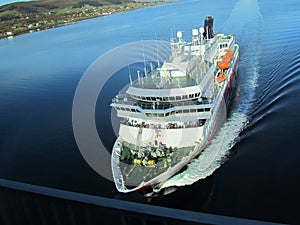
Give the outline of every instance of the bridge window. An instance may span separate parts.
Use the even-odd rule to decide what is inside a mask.
[[[220,44],[220,49],[227,48],[229,46],[226,44]]]

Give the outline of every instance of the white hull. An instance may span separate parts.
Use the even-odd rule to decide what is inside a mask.
[[[227,109],[235,82],[239,57],[238,45],[234,44],[233,35],[226,36],[220,35],[215,38],[210,37],[213,41],[207,40],[206,44],[192,45],[182,45],[181,34],[178,34],[180,48],[175,48],[175,55],[170,63],[165,63],[160,70],[160,77],[166,76],[165,81],[172,73],[175,80],[185,76],[183,86],[178,88],[170,83],[163,89],[154,89],[152,80],[157,78],[144,78],[145,82],[149,82],[147,90],[139,87],[140,81],[127,90],[127,94],[131,99],[117,99],[112,105],[117,109],[119,117],[129,119],[120,127],[119,136],[114,145],[111,160],[112,170],[116,188],[121,192],[125,193],[140,190],[147,187],[156,185],[166,180],[177,173],[195,157],[203,151],[224,123],[227,117]],[[230,48],[230,61],[223,61],[225,51],[224,48]],[[159,151],[155,149],[163,149],[165,157],[158,157],[151,155]],[[193,68],[197,71],[193,79],[198,81],[193,84],[186,74],[194,75]],[[179,60],[190,57],[190,64]],[[183,51],[182,57],[178,58],[178,49]],[[186,126],[184,121],[193,120],[194,122]],[[165,146],[176,146],[176,151],[172,153],[172,147]],[[197,32],[193,30],[193,38],[197,37]],[[135,117],[141,123],[133,122]],[[143,153],[148,154],[146,157],[139,155]],[[172,123],[176,127],[168,127]],[[155,159],[148,160],[148,156]],[[207,53],[202,53],[207,48]],[[166,150],[171,148],[171,153]],[[210,16],[208,20],[212,23]],[[130,157],[126,158],[129,153]],[[123,147],[127,149],[123,151]]]

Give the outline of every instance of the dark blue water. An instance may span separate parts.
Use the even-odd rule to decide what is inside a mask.
[[[276,222],[299,223],[300,177],[299,154],[300,112],[299,102],[300,90],[300,25],[300,6],[298,1],[245,0],[207,1],[194,0],[178,2],[80,22],[72,25],[20,36],[0,41],[0,176],[4,178],[87,193],[184,209]],[[214,173],[205,179],[199,179],[197,170],[189,170],[184,177],[189,177],[188,182],[178,178],[178,190],[168,195],[146,200],[141,193],[124,195],[117,193],[113,183],[101,177],[84,161],[77,147],[72,128],[72,103],[76,88],[84,72],[100,55],[122,44],[134,41],[157,39],[169,41],[173,29],[184,30],[185,37],[190,37],[190,29],[201,26],[206,15],[213,15],[215,19],[215,30],[226,33],[234,33],[240,46],[239,83],[225,126],[223,136],[227,143],[223,149],[222,157],[212,169]],[[104,86],[98,99],[95,118],[103,133],[99,134],[106,148],[110,149],[116,137],[111,124],[111,110],[109,106],[111,99],[129,81],[127,72],[113,76]],[[185,182],[193,184],[183,186]]]

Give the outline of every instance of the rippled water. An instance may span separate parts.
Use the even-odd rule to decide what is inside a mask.
[[[300,25],[300,5],[296,0],[280,1],[261,0],[213,1],[206,2],[196,0],[177,2],[146,9],[84,21],[68,26],[20,36],[10,39],[0,40],[0,168],[1,177],[54,187],[112,197],[172,207],[269,221],[291,223],[299,223],[298,209],[300,181],[299,151],[300,111],[299,103],[300,89]],[[228,114],[228,120],[208,149],[197,159],[190,163],[186,171],[169,180],[172,185],[181,186],[171,194],[151,199],[145,199],[141,193],[122,195],[117,193],[113,183],[102,178],[86,164],[79,152],[72,132],[72,103],[76,87],[83,73],[96,58],[107,51],[122,44],[143,39],[159,39],[168,40],[175,29],[183,30],[187,40],[190,35],[189,30],[203,25],[203,18],[207,15],[213,15],[215,19],[215,30],[227,33],[234,33],[240,46],[239,84]],[[111,110],[109,106],[112,97],[129,82],[127,70],[117,74],[106,83],[99,97],[96,110],[96,119],[100,128],[105,128],[105,132],[99,134],[106,148],[110,149],[116,137],[111,124]],[[208,168],[203,164],[204,158]]]

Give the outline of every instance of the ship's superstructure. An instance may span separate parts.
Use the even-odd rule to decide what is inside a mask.
[[[197,29],[192,29],[192,41],[186,42],[183,38],[183,32],[177,31],[177,40],[171,40],[171,57],[155,69],[144,75],[138,74],[138,79],[132,82],[126,92],[115,97],[111,105],[117,110],[117,114],[121,119],[119,135],[113,148],[111,163],[116,186],[120,192],[129,192],[160,183],[176,173],[194,157],[200,153],[210,141],[214,134],[226,119],[226,110],[230,100],[231,93],[236,81],[237,66],[239,55],[239,48],[234,39],[234,35],[215,34],[213,27],[213,18],[209,16],[205,18],[204,27]]]

